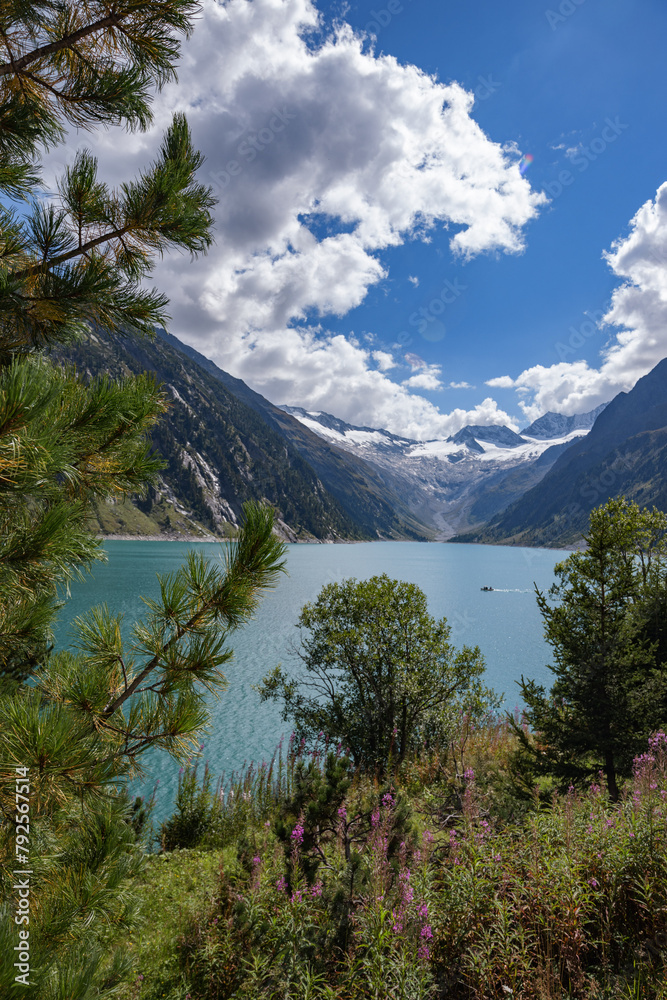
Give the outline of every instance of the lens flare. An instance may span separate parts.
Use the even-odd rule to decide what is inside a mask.
[[[519,165],[520,173],[523,175],[532,163],[534,158],[532,154],[526,154],[521,160]]]

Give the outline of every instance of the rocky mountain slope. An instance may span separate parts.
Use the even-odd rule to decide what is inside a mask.
[[[153,372],[173,399],[171,407],[152,432],[152,442],[167,463],[157,487],[143,500],[99,507],[97,528],[104,534],[149,535],[226,535],[238,524],[245,499],[268,501],[275,509],[279,531],[287,540],[358,540],[372,538],[428,539],[430,532],[410,514],[403,502],[386,490],[372,467],[322,441],[290,416],[276,409],[236,379],[231,391],[224,382],[231,379],[209,362],[203,368],[176,339],[165,336],[151,340],[128,336],[111,336],[95,331],[86,342],[56,352],[57,359],[72,362],[90,377],[102,372],[115,376],[147,370]]]
[[[517,434],[505,426],[467,426],[448,439],[420,442],[399,437],[381,429],[353,426],[329,414],[310,412],[298,407],[284,406],[284,410],[299,419],[302,424],[336,446],[360,457],[376,468],[386,486],[402,496],[415,515],[435,528],[438,538],[445,540],[466,529],[480,527],[530,489],[542,479],[562,452],[587,432],[598,411],[573,418],[550,415],[551,420],[538,427],[536,435],[529,435],[527,430]]]
[[[574,443],[558,457],[541,481],[481,530],[464,534],[455,540],[561,547],[576,544],[587,528],[590,511],[612,497],[623,495],[643,506],[654,506],[667,511],[667,358],[636,383],[632,390],[618,394],[598,416],[586,437]]]

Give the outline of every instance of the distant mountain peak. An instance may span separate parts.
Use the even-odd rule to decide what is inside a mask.
[[[478,443],[482,441],[502,447],[514,448],[527,443],[523,437],[513,431],[505,425],[467,425],[447,440],[456,443],[464,443],[473,450],[480,452],[485,451]]]
[[[547,439],[564,437],[576,430],[590,430],[601,412],[605,409],[608,404],[604,403],[592,410],[582,414],[567,416],[550,411],[536,420],[521,432],[522,436],[540,439]]]

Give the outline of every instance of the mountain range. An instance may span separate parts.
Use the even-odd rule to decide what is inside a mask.
[[[85,341],[54,352],[58,361],[74,363],[78,371],[89,377],[102,373],[116,377],[144,371],[153,372],[171,399],[171,407],[151,432],[152,444],[166,463],[158,483],[144,499],[98,506],[96,528],[103,534],[138,536],[218,536],[227,534],[238,525],[244,500],[255,499],[272,504],[279,533],[288,540],[430,539],[434,533],[413,516],[403,500],[388,490],[372,466],[353,456],[332,447],[293,418],[165,332],[152,339],[104,334],[96,329]]]
[[[166,463],[158,483],[145,498],[98,507],[96,527],[101,533],[134,536],[224,536],[236,529],[245,499],[265,500],[275,508],[278,532],[288,540],[333,541],[375,539],[443,540],[528,545],[572,546],[582,538],[591,508],[620,492],[642,504],[667,508],[667,359],[629,391],[585,414],[569,416],[548,412],[518,433],[503,425],[468,425],[446,439],[419,442],[379,428],[352,425],[331,414],[290,406],[276,406],[175,337],[160,331],[154,339],[104,334],[96,330],[82,343],[58,351],[57,358],[74,363],[86,376],[153,371],[171,398],[171,407],[152,431],[152,443]]]
[[[549,414],[550,420],[538,426],[539,422],[519,434],[504,425],[466,426],[447,439],[420,442],[400,437],[379,429],[350,425],[329,414],[307,411],[298,407],[283,407],[307,427],[340,448],[363,459],[375,467],[388,488],[402,496],[415,514],[436,532],[436,539],[447,540],[463,531],[483,527],[492,517],[506,508],[541,480],[564,450],[589,431],[602,407],[575,419]],[[531,433],[535,425],[538,433]]]
[[[453,540],[526,545],[569,546],[578,543],[587,528],[590,511],[613,496],[623,495],[642,506],[667,510],[667,359],[664,359],[628,392],[620,392],[599,414],[588,433],[561,453],[541,481],[492,519],[484,529],[459,536]]]

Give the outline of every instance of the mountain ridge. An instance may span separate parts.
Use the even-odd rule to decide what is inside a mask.
[[[176,338],[109,335],[95,329],[85,342],[51,352],[57,361],[74,363],[87,378],[102,373],[118,376],[145,371],[153,372],[173,399],[168,412],[151,431],[152,445],[167,461],[157,488],[149,491],[147,498],[98,508],[95,529],[104,534],[144,537],[155,534],[167,537],[225,537],[239,525],[244,500],[255,499],[273,505],[279,533],[288,540],[351,541],[378,538],[428,539],[430,530],[408,513],[405,520],[380,485],[375,471],[342,452],[322,445],[294,420],[297,433],[290,439],[271,417],[270,404],[238,380],[233,380],[237,393],[230,392],[221,379],[179,350]],[[343,505],[331,492],[295,440],[308,444],[328,479],[346,478],[350,488]],[[252,398],[252,407],[242,397]]]
[[[559,455],[543,479],[481,529],[456,536],[453,541],[525,545],[563,546],[577,544],[585,532],[591,509],[621,494],[643,506],[654,506],[667,511],[667,359],[663,359],[628,392],[621,392],[600,412],[588,434]]]

